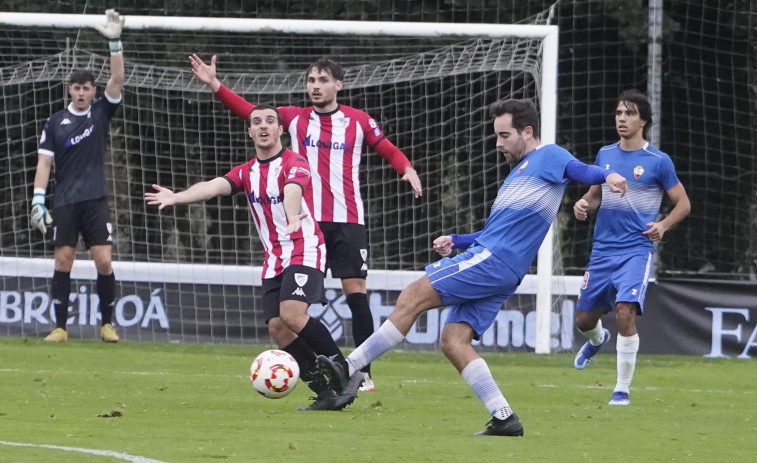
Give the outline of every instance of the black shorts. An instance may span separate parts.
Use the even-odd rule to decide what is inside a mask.
[[[324,236],[327,260],[327,267],[331,269],[332,277],[341,279],[346,278],[366,278],[368,269],[367,264],[368,255],[366,230],[364,225],[349,223],[319,222],[319,226]]]
[[[109,210],[107,198],[103,198],[85,201],[56,207],[51,213],[54,220],[53,245],[58,246],[67,246],[76,247],[80,233],[87,250],[93,245],[112,245],[112,225],[109,221]]]
[[[313,304],[326,304],[326,300],[324,292],[324,274],[318,269],[300,265],[295,265],[287,268],[275,278],[262,279],[263,303],[263,309],[264,319],[267,324],[270,319],[280,315],[280,301],[295,300]]]

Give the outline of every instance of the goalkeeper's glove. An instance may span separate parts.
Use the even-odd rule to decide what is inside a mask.
[[[35,193],[32,200],[31,205],[30,222],[32,226],[40,231],[44,235],[46,234],[48,226],[52,224],[53,220],[50,213],[45,206],[45,197],[44,193]]]
[[[95,28],[104,36],[109,39],[109,46],[111,54],[120,54],[122,51],[122,45],[120,40],[121,32],[125,22],[125,17],[121,16],[118,12],[113,9],[106,10],[106,25],[96,25]]]

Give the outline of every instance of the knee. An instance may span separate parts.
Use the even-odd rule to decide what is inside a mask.
[[[268,331],[270,335],[279,347],[285,347],[293,341],[296,336],[284,323],[280,317],[274,317],[268,321]]]
[[[448,358],[455,353],[460,351],[460,340],[453,336],[447,331],[443,330],[440,339],[440,347],[444,355]]]
[[[268,329],[269,335],[275,339],[278,339],[281,335],[283,331],[287,329],[281,317],[274,317],[268,321]]]
[[[598,317],[593,316],[593,312],[577,311],[575,317],[575,323],[577,328],[581,331],[588,331],[596,327],[598,322]]]

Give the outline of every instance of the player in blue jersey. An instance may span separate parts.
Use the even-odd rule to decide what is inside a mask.
[[[607,183],[610,191],[624,193],[626,180],[619,174],[580,162],[564,149],[554,144],[542,145],[539,138],[539,117],[535,107],[529,100],[503,100],[490,107],[498,149],[512,166],[512,170],[501,186],[483,230],[472,234],[442,236],[434,240],[434,249],[444,256],[449,256],[453,248],[467,249],[453,257],[447,257],[426,267],[426,275],[401,292],[394,310],[378,330],[348,356],[349,373],[340,371],[337,363],[323,357],[318,357],[327,375],[339,379],[345,386],[337,401],[337,406],[348,403],[355,398],[360,381],[359,369],[401,342],[421,313],[436,307],[450,306],[441,337],[441,349],[493,417],[480,435],[521,436],[524,428],[495,382],[487,365],[471,345],[472,339],[479,339],[493,323],[503,304],[514,292],[529,269],[561,203],[566,184],[573,180],[591,184]]]
[[[99,32],[109,40],[110,52],[110,76],[102,96],[93,102],[96,91],[94,75],[89,71],[73,71],[67,89],[72,100],[66,108],[54,114],[46,121],[40,138],[30,219],[31,225],[45,235],[49,227],[53,226],[52,241],[55,247],[55,262],[52,283],[52,304],[56,319],[56,327],[44,340],[50,342],[62,342],[68,339],[66,328],[70,290],[70,275],[80,234],[90,252],[97,270],[97,290],[101,315],[101,339],[106,342],[117,342],[119,337],[112,324],[112,318],[116,287],[111,261],[112,230],[109,218],[104,161],[108,124],[120,104],[125,72],[120,37],[125,18],[113,10],[107,10],[105,25],[96,26]],[[45,205],[45,196],[53,162],[55,166],[55,183],[54,210],[49,212]]]
[[[690,203],[684,187],[678,179],[670,157],[646,142],[647,134],[653,122],[650,105],[645,95],[635,90],[627,90],[620,95],[615,109],[615,124],[620,140],[599,150],[596,160],[597,167],[613,170],[628,178],[628,194],[622,198],[615,195],[609,195],[606,186],[593,186],[574,206],[574,216],[580,220],[585,220],[590,212],[597,211],[592,251],[579,296],[575,320],[577,328],[589,339],[581,348],[574,360],[575,368],[581,370],[588,366],[601,347],[610,340],[610,332],[602,326],[601,317],[615,308],[618,333],[616,342],[617,360],[617,381],[609,405],[628,405],[630,401],[629,393],[639,347],[639,339],[636,326],[636,316],[643,313],[648,278],[653,265],[654,241],[660,240],[668,230],[683,220],[690,212]],[[664,193],[674,205],[667,217],[657,220]]]

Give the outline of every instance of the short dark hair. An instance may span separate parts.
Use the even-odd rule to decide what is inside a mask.
[[[76,70],[71,73],[69,80],[69,85],[76,83],[79,84],[85,84],[88,82],[95,84],[95,79],[94,75],[91,71],[85,70]]]
[[[646,95],[643,93],[635,89],[630,89],[622,92],[619,96],[616,105],[620,103],[631,104],[635,106],[641,120],[645,122],[642,133],[644,139],[647,140],[648,133],[653,124],[653,122],[651,106]]]
[[[312,70],[315,69],[319,71],[325,71],[329,73],[334,79],[339,81],[343,81],[345,73],[342,67],[332,59],[323,57],[319,59],[312,64],[310,66],[307,70],[306,75],[309,75]]]
[[[495,102],[490,107],[490,117],[495,118],[507,113],[512,114],[512,125],[519,133],[528,126],[532,127],[533,133],[535,138],[540,138],[540,121],[538,112],[533,102],[528,99],[508,99]]]
[[[277,117],[277,121],[279,126],[283,126],[283,123],[281,115],[277,108],[269,104],[259,104],[254,106],[250,113],[248,118],[251,122],[252,113],[259,110],[264,110],[269,109],[274,111]]]

